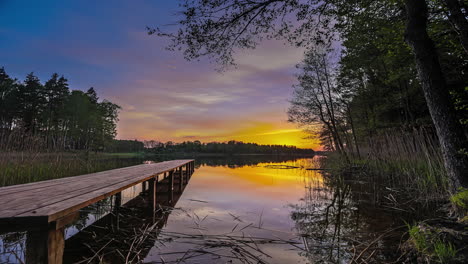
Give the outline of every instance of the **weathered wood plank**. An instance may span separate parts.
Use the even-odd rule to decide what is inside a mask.
[[[57,185],[69,182],[76,182],[81,180],[80,177],[84,178],[89,177],[93,178],[94,177],[99,178],[99,176],[108,172],[109,171],[100,172],[83,175],[73,176],[56,179],[49,180],[29,183],[9,186],[4,187],[0,187],[1,192],[0,193],[0,197],[5,196],[9,194],[17,192],[19,190],[31,190],[44,187],[50,186]],[[122,173],[128,170],[130,170],[143,165],[135,165],[131,166],[112,170],[116,173]]]
[[[125,186],[130,182],[139,183],[152,177],[154,172],[167,171],[180,164],[168,163],[163,164],[151,164],[131,171],[131,173],[124,174],[117,177],[98,179],[87,179],[81,183],[71,186],[67,185],[55,187],[52,191],[53,194],[59,192],[58,196],[50,193],[52,192],[45,192],[39,196],[36,194],[28,195],[18,199],[16,201],[5,206],[1,206],[0,217],[4,217],[6,215],[19,214],[38,208],[50,205],[82,195],[89,192],[98,191],[110,185],[125,182]],[[18,212],[17,211],[20,207],[22,211]]]
[[[93,178],[88,175],[78,176],[72,178],[77,178],[77,180],[68,182],[66,181],[59,185],[54,185],[31,190],[29,185],[27,189],[18,189],[13,193],[9,193],[9,196],[0,198],[0,206],[3,210],[14,207],[18,204],[23,204],[24,199],[29,199],[32,197],[37,198],[42,195],[46,195],[48,199],[65,194],[66,192],[68,195],[71,190],[75,191],[82,192],[81,188],[90,188],[90,192],[94,188],[101,188],[111,182],[144,176],[149,173],[150,175],[154,172],[164,171],[172,168],[176,165],[166,162],[167,163],[149,164],[151,165],[145,164],[136,166],[132,166],[132,169],[126,171],[114,170],[93,174]],[[3,188],[0,188],[0,194],[3,193]],[[73,189],[69,188],[73,182]],[[12,204],[13,200],[17,204]]]
[[[93,178],[85,177],[83,180],[72,185],[65,183],[61,185],[48,187],[26,192],[18,191],[7,198],[3,199],[0,203],[0,217],[10,214],[19,208],[24,208],[25,203],[29,205],[28,209],[43,205],[44,199],[48,204],[53,203],[102,188],[109,185],[109,183],[116,183],[130,179],[143,179],[151,177],[155,171],[161,171],[169,169],[173,167],[173,164],[162,164],[156,167],[149,165],[142,165],[142,167],[136,167],[126,173],[118,175],[111,171],[99,178]]]
[[[159,174],[169,172],[193,161],[191,160],[177,160],[151,164],[146,164],[85,175],[40,182],[0,188],[0,220],[5,219],[33,217],[47,216],[49,223],[78,210],[86,206],[110,196],[135,185],[153,178]]]

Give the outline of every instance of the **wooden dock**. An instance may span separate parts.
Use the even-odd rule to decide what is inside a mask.
[[[36,246],[36,252],[29,251],[26,260],[32,263],[61,263],[64,244],[64,227],[78,218],[78,211],[83,208],[115,194],[117,204],[121,199],[121,191],[142,183],[142,189],[149,194],[153,211],[156,207],[157,197],[156,186],[159,181],[169,178],[171,194],[174,188],[174,174],[180,177],[178,181],[180,185],[187,182],[194,169],[194,160],[175,160],[164,162],[145,164],[83,175],[33,183],[10,186],[0,188],[0,229],[13,229],[23,226],[33,227],[42,231],[28,234],[28,240],[41,240],[37,244],[44,246]]]

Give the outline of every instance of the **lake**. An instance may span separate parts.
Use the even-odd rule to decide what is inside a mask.
[[[116,213],[114,196],[81,210],[79,219],[67,228],[63,263],[291,263],[326,263],[377,262],[394,260],[398,257],[397,250],[403,234],[405,216],[394,211],[380,209],[371,203],[366,190],[372,187],[364,183],[342,181],[317,169],[321,157],[305,158],[248,156],[239,158],[198,159],[196,169],[182,193],[176,193],[171,202],[164,195],[164,181],[158,191],[159,210],[148,213],[147,200],[139,185],[123,192],[123,205]],[[4,230],[0,234],[0,263],[22,263],[27,257],[27,248],[33,246],[28,240],[28,233]]]

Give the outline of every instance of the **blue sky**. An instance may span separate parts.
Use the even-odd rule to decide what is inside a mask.
[[[69,80],[71,88],[84,90],[94,86],[102,99],[108,99],[122,106],[118,128],[118,138],[168,140],[178,141],[199,139],[203,141],[222,141],[232,139],[270,144],[292,144],[311,147],[313,143],[301,139],[304,135],[292,124],[287,123],[286,109],[294,80],[294,66],[302,57],[302,51],[285,45],[281,42],[271,41],[262,43],[257,50],[237,52],[236,57],[239,67],[221,74],[215,71],[216,66],[205,60],[186,62],[179,53],[165,50],[166,40],[146,34],[145,26],[161,26],[172,29],[169,25],[177,22],[178,0],[169,0],[45,1],[0,0],[0,63],[10,75],[21,80],[28,72],[34,72],[43,82],[54,72],[65,75]]]

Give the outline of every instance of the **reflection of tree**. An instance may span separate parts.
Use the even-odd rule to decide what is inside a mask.
[[[113,205],[114,196],[112,196],[99,201],[84,208],[79,211],[79,218],[73,223],[73,227],[80,231],[87,227],[93,220],[100,219],[112,211]]]
[[[299,204],[291,205],[292,209],[291,217],[296,223],[296,228],[302,236],[306,249],[305,256],[313,263],[347,263],[353,261],[359,263],[367,261],[383,261],[394,257],[398,246],[398,239],[402,233],[389,232],[390,228],[400,222],[394,220],[395,218],[367,204],[361,204],[358,195],[354,195],[352,186],[345,183],[338,178],[333,180],[325,180],[325,183],[309,183],[306,187],[307,191],[304,199]]]
[[[160,208],[154,212],[149,204],[149,197],[142,195],[136,197],[123,206],[117,209],[113,208],[113,199],[107,199],[89,209],[95,218],[101,218],[90,226],[82,228],[80,232],[66,241],[64,259],[64,263],[75,263],[81,261],[85,261],[85,263],[140,263],[154,245],[160,230],[166,223],[169,215],[180,197],[182,192],[175,192],[171,201],[168,198],[168,178],[158,183],[157,194],[161,195],[157,199]],[[84,226],[90,214],[83,213],[86,217],[77,224],[78,228]],[[109,215],[106,213],[112,211]],[[105,214],[107,214],[103,217],[99,217]]]
[[[10,233],[0,234],[0,263],[24,263],[24,258],[23,253],[25,248],[26,240],[26,232],[12,232]]]
[[[257,165],[260,163],[278,163],[290,161],[295,161],[303,157],[285,156],[258,155],[245,155],[243,156],[230,156],[214,158],[213,157],[207,158],[197,158],[196,162],[198,166],[199,165],[212,166],[226,166],[231,168],[235,168],[247,166],[252,166]]]

